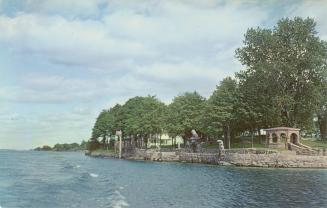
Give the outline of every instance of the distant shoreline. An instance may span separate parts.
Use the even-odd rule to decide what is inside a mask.
[[[30,151],[41,152],[84,152],[87,150],[37,150],[33,149]]]
[[[48,145],[43,145],[42,147],[38,147],[33,150],[36,151],[56,151],[60,152],[73,151],[85,151],[87,148],[87,142],[83,141],[82,140],[81,144],[76,143],[72,143],[56,144],[52,147]]]

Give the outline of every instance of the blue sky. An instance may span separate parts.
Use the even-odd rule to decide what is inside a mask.
[[[149,1],[105,0],[0,0],[0,148],[27,149],[46,144],[52,145],[59,142],[79,142],[90,137],[92,127],[98,114],[102,109],[110,107],[116,103],[123,103],[129,98],[135,96],[155,95],[166,103],[170,102],[173,97],[183,92],[196,90],[207,98],[221,79],[243,68],[234,57],[234,50],[241,45],[244,34],[249,27],[272,27],[280,18],[298,16],[315,18],[317,22],[317,29],[321,38],[327,40],[327,1],[264,1],[176,0],[172,1],[162,0]]]

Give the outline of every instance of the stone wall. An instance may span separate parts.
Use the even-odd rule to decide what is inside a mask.
[[[135,149],[134,154],[131,156],[125,158],[129,159],[142,160],[162,161],[179,161],[179,153],[178,151],[166,152],[162,152],[152,149],[144,150],[146,149]]]
[[[221,160],[219,160],[218,155],[219,154],[213,153],[191,153],[181,152],[179,155],[179,160],[182,162],[197,163],[214,164],[221,164]]]
[[[269,167],[290,168],[296,168],[294,167],[303,168],[327,168],[327,156],[318,156],[298,155],[294,152],[288,151],[284,151],[286,152],[282,152],[270,154],[240,154],[236,153],[230,154],[226,154],[226,161],[234,165],[238,166],[261,167]]]
[[[118,155],[113,152],[105,152],[101,151],[103,152],[93,151],[92,152],[86,151],[85,154],[86,155],[94,157],[118,157]]]
[[[225,154],[223,159],[219,159],[217,153],[191,153],[182,151],[162,152],[152,149],[147,150],[143,149],[134,149],[133,154],[123,155],[123,159],[140,160],[163,161],[174,162],[178,162],[199,163],[221,165],[229,165],[253,167],[267,167],[290,168],[327,168],[327,156],[319,155],[300,155],[293,151],[284,151],[280,152],[267,150],[243,149],[235,150],[226,150]],[[100,157],[117,157],[117,154],[107,153],[102,153],[92,152],[89,156]]]

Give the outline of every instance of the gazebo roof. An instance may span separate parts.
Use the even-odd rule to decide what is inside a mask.
[[[275,128],[263,129],[266,131],[299,131],[301,130],[297,128],[285,127],[273,127]]]

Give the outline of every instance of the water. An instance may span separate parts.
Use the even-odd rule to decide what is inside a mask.
[[[82,208],[122,208],[126,207],[145,208],[152,208],[173,207],[177,208],[232,207],[327,207],[327,170],[287,169],[267,169],[224,167],[189,164],[143,162],[106,159],[89,158],[80,153],[32,152],[28,151],[0,151],[0,208],[71,208],[75,207]]]

